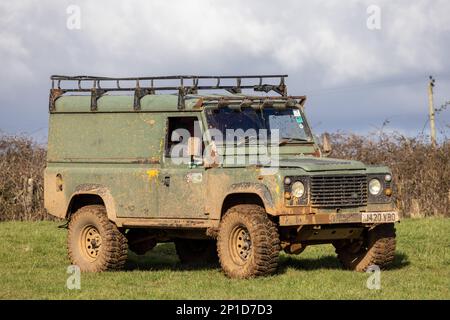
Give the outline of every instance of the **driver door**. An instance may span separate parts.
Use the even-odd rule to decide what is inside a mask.
[[[205,204],[206,180],[205,169],[201,164],[193,165],[187,151],[187,140],[189,136],[193,137],[196,132],[201,132],[201,122],[199,116],[179,116],[176,115],[167,117],[166,126],[164,161],[159,175],[159,179],[161,184],[158,190],[159,202],[159,213],[161,218],[194,219],[205,219],[208,217],[205,213]]]

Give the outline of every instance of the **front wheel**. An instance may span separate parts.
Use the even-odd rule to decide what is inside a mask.
[[[376,265],[382,269],[387,267],[394,260],[396,244],[396,239],[395,229],[393,224],[381,224],[369,229],[361,239],[350,240],[341,240],[334,243],[338,257],[344,268],[357,271],[366,271],[370,265]]]
[[[280,247],[279,236],[276,224],[269,219],[266,212],[262,207],[255,205],[237,205],[228,210],[222,220],[219,230],[217,244],[220,263],[226,275],[232,278],[248,278],[273,274],[277,270]]]

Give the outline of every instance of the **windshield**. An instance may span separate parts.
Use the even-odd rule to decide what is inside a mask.
[[[225,138],[227,129],[254,132],[263,129],[267,130],[267,135],[270,139],[271,130],[278,130],[279,136],[282,143],[297,143],[303,141],[312,141],[311,135],[303,114],[299,109],[289,108],[285,109],[267,108],[262,109],[246,108],[236,110],[228,108],[221,108],[217,109],[210,109],[206,111],[209,129],[213,128],[219,130]],[[252,134],[248,133],[247,136]]]

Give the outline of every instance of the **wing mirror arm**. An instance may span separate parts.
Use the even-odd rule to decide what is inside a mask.
[[[322,143],[322,154],[325,158],[326,157],[330,155],[332,151],[332,147],[328,133],[324,133],[321,137]]]

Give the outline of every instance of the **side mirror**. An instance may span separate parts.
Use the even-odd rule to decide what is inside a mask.
[[[327,156],[332,152],[332,148],[330,140],[329,135],[328,133],[324,133],[321,138],[322,142],[322,154],[325,156]]]
[[[214,141],[210,141],[212,142],[206,147],[205,151],[205,155],[203,164],[205,168],[210,168],[217,167],[219,164],[219,157],[216,143]]]

